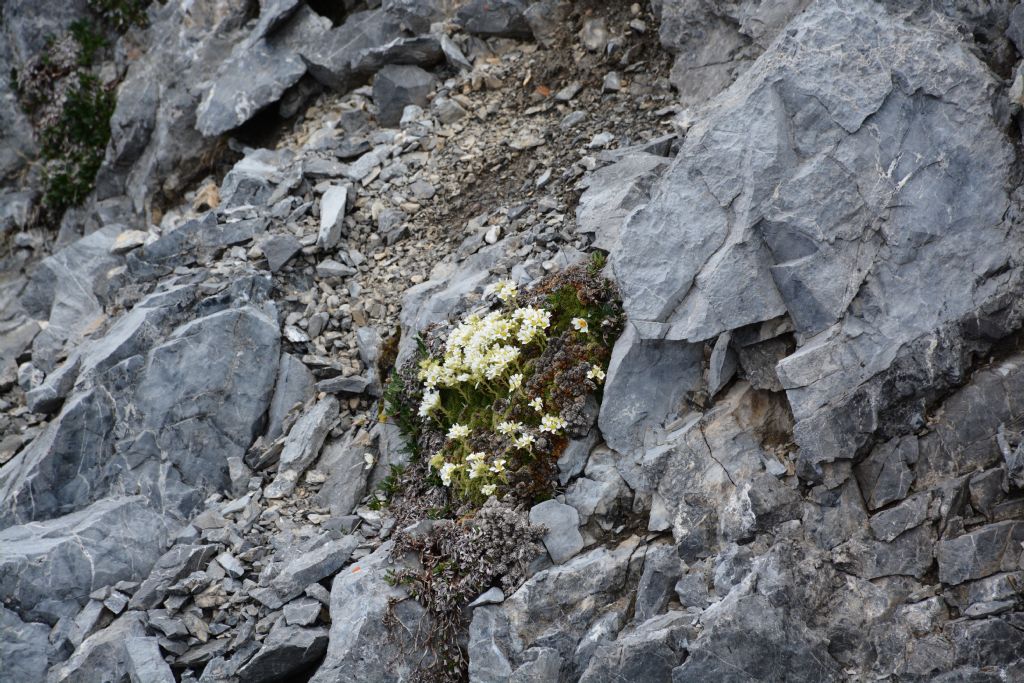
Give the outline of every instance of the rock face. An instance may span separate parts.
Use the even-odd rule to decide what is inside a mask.
[[[156,559],[167,536],[166,522],[159,514],[148,508],[142,497],[104,499],[81,511],[44,522],[8,527],[0,532],[0,593],[18,602],[13,605],[23,619],[54,624],[60,617],[74,615],[84,603],[91,591],[122,581],[136,581],[144,577]]]
[[[940,29],[909,26],[873,4],[856,4],[850,8],[819,2],[795,19],[788,31],[721,98],[710,103],[648,205],[625,222],[613,264],[628,313],[641,338],[700,344],[726,332],[788,316],[799,348],[778,363],[777,373],[797,420],[796,437],[808,475],[818,462],[858,454],[874,433],[927,404],[935,385],[898,394],[887,389],[894,375],[956,378],[964,373],[970,349],[986,345],[985,335],[968,337],[962,323],[980,309],[991,310],[994,335],[1020,322],[1006,304],[1019,289],[1019,277],[1005,266],[1023,237],[1006,217],[1012,156],[989,108],[995,83],[984,64]],[[951,47],[938,69],[920,64],[916,57],[937,41]],[[849,45],[828,63],[808,57],[816,48],[839,43]],[[943,265],[953,256],[971,259],[969,267],[950,270]],[[926,363],[916,350],[931,347],[934,360]],[[968,146],[988,150],[982,155],[959,153]],[[935,214],[938,206],[956,207],[958,212]],[[870,168],[883,177],[867,181]]]
[[[549,496],[519,502],[544,544],[520,583],[483,585],[461,612],[464,673],[472,681],[1024,681],[1024,200],[1020,135],[1024,123],[1024,11],[1015,3],[842,0],[656,0],[650,3],[573,3],[560,0],[385,0],[381,2],[174,0],[147,6],[148,24],[115,36],[92,72],[117,92],[110,140],[91,196],[50,228],[26,229],[41,176],[40,139],[8,79],[76,21],[98,21],[97,3],[9,0],[0,9],[0,563],[0,679],[55,682],[408,681],[420,676],[440,624],[393,572],[423,559],[394,552],[396,535],[436,529],[433,517],[408,526],[381,500],[409,456],[396,424],[380,420],[387,372],[415,355],[418,332],[477,310],[498,278],[529,285],[597,249],[609,255],[604,273],[618,284],[626,316],[597,399],[582,407],[592,426],[560,448]]]

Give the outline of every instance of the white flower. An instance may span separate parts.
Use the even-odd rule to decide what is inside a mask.
[[[501,458],[494,461],[491,466],[491,471],[495,473],[499,473],[505,470],[506,459]]]
[[[572,326],[579,332],[583,333],[587,333],[589,330],[589,326],[587,320],[580,318],[573,318],[571,321]]]
[[[450,486],[452,479],[452,474],[460,467],[453,463],[445,463],[440,469],[440,477],[444,486]]]
[[[540,397],[536,397],[529,402],[530,407],[532,407],[535,411],[539,412],[543,412],[543,402]]]
[[[482,452],[474,452],[466,456],[466,461],[472,463],[483,462],[486,458],[486,454]]]
[[[469,474],[469,479],[475,479],[479,477],[483,476],[487,473],[488,469],[487,465],[484,461],[479,461],[474,463],[470,469]]]
[[[440,469],[444,463],[444,457],[441,452],[437,452],[428,461],[429,465],[435,469]]]
[[[508,384],[511,391],[515,391],[521,387],[523,379],[523,374],[517,373],[510,376]]]
[[[517,335],[517,339],[523,344],[528,344],[543,330],[549,326],[551,313],[545,310],[532,307],[526,307],[515,310],[512,315],[513,320],[519,322],[520,326]]]
[[[563,419],[559,417],[551,415],[545,415],[542,419],[540,429],[547,432],[555,433],[567,426],[567,422]]]
[[[424,393],[422,401],[419,407],[418,413],[420,417],[427,417],[436,409],[440,406],[440,394],[436,391],[428,391]]]
[[[364,453],[363,457],[365,464],[363,469],[371,469],[375,461],[374,456],[370,453]]]
[[[505,435],[509,435],[513,434],[522,428],[522,423],[511,421],[504,421],[499,423],[496,428],[499,433]]]
[[[492,495],[496,489],[496,484],[487,484],[489,485],[482,486],[480,490],[483,495],[488,496]]]
[[[455,423],[451,426],[447,434],[447,438],[453,440],[458,440],[466,438],[469,435],[470,431],[468,426]]]
[[[495,379],[503,373],[508,366],[517,360],[520,354],[520,350],[508,345],[493,348],[487,355],[486,361],[487,367],[484,373],[487,379],[491,380]]]
[[[503,280],[495,284],[493,288],[494,294],[502,301],[507,303],[515,299],[518,293],[516,284],[509,280]]]
[[[530,434],[523,434],[514,441],[514,447],[522,449],[529,450],[532,445],[535,441],[535,437]]]
[[[593,379],[600,382],[605,379],[605,373],[601,367],[596,365],[592,365],[588,371],[586,375],[588,379]]]

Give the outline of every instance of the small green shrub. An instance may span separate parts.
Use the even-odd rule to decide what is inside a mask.
[[[77,61],[78,65],[85,68],[89,68],[93,65],[97,52],[109,46],[109,41],[101,34],[95,28],[89,21],[79,20],[72,23],[69,28],[69,32],[79,46]]]
[[[117,103],[112,88],[103,85],[93,71],[98,54],[109,46],[107,39],[88,21],[78,21],[72,24],[68,33],[49,40],[44,51],[28,63],[16,76],[16,86],[22,108],[31,116],[40,141],[43,186],[40,218],[56,219],[68,208],[80,204],[93,188],[96,174],[101,166],[110,136],[110,119]]]
[[[59,118],[41,133],[42,153],[46,162],[43,170],[45,185],[43,204],[48,211],[58,215],[69,207],[80,204],[93,188],[96,174],[103,160],[107,142],[110,136],[110,120],[116,104],[115,96],[100,84],[97,78],[86,72],[80,72],[76,83],[67,92]]]

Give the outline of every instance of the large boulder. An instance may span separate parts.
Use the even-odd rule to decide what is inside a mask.
[[[55,401],[66,400],[60,413],[41,435],[0,471],[0,525],[45,519],[75,511],[121,487],[149,496],[167,510],[186,516],[209,492],[229,485],[227,458],[242,456],[262,429],[277,375],[277,360],[281,356],[278,322],[254,304],[266,296],[265,283],[260,277],[239,277],[219,295],[200,301],[193,285],[172,286],[147,297],[115,322],[106,333],[82,345],[38,390]],[[131,405],[131,411],[116,408]]]
[[[408,679],[418,662],[430,656],[419,647],[426,635],[421,629],[430,629],[430,623],[421,606],[406,596],[403,590],[388,582],[388,568],[392,546],[389,541],[366,557],[340,572],[333,581],[330,599],[331,625],[326,657],[310,683],[326,683],[342,680],[359,680],[368,683],[392,683]],[[391,609],[402,633],[409,634],[400,639],[392,638],[393,631],[385,625],[384,618]]]
[[[0,631],[4,636],[0,641],[0,668],[9,676],[17,680],[30,681],[43,680],[49,665],[49,639],[50,627],[44,623],[23,622],[15,612],[0,606]]]
[[[166,522],[163,516],[148,507],[148,502],[140,496],[105,499],[75,513],[47,521],[10,527],[0,532],[0,596],[22,619],[53,624],[62,616],[73,616],[87,602],[89,592],[123,581],[143,580],[162,551],[167,535]]]
[[[822,0],[805,9],[752,67],[696,119],[674,164],[654,192],[653,200],[626,221],[612,262],[627,312],[641,339],[701,345],[722,333],[786,317],[792,324],[797,350],[777,363],[777,375],[793,409],[804,476],[819,477],[818,462],[852,456],[869,444],[876,433],[904,428],[942,388],[961,380],[973,354],[1020,325],[1021,271],[1014,259],[1024,244],[1024,232],[1007,215],[1013,154],[991,110],[996,82],[985,65],[939,22],[925,29],[894,18],[879,3],[839,3]]]
[[[22,295],[21,302],[27,312],[37,319],[48,320],[45,330],[36,336],[33,345],[33,364],[47,373],[55,367],[57,358],[65,343],[78,343],[86,331],[95,326],[104,319],[102,302],[97,290],[107,273],[122,262],[122,258],[111,254],[110,249],[123,226],[112,225],[84,237],[44,259],[36,266]]]
[[[196,110],[198,130],[206,136],[218,135],[241,125],[265,107],[279,100],[286,90],[297,82],[306,72],[306,66],[298,52],[300,48],[313,42],[329,28],[329,22],[304,6],[273,34],[265,39],[261,34],[267,30],[261,27],[247,40],[237,44],[232,55],[221,67],[215,80]]]
[[[663,0],[659,3],[661,20],[659,35],[662,46],[676,55],[670,78],[679,93],[681,103],[688,106],[700,103],[722,91],[749,67],[793,17],[810,4],[811,0],[746,0],[724,3],[707,0]]]
[[[577,650],[590,628],[625,608],[629,598],[622,599],[637,568],[632,564],[642,560],[638,539],[632,537],[613,548],[596,548],[563,564],[538,572],[501,604],[476,607],[474,611],[468,648],[470,677],[474,680],[489,681],[508,680],[507,676],[525,663],[534,647],[553,647],[563,663],[561,680],[578,666],[577,676],[585,667],[593,648]]]

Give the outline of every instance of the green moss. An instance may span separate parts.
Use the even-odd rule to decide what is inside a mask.
[[[118,33],[123,33],[133,26],[145,27],[148,23],[146,9],[149,4],[148,0],[89,0],[89,7]]]
[[[84,20],[77,20],[70,25],[69,31],[79,45],[78,65],[87,69],[92,66],[97,52],[109,46],[109,42],[103,35],[99,33],[91,22]]]
[[[110,122],[116,103],[113,93],[105,89],[96,77],[86,72],[79,72],[76,83],[69,90],[58,120],[42,132],[41,136],[45,186],[42,206],[50,213],[58,215],[68,208],[80,204],[93,188],[96,174],[103,160],[106,146],[110,136]]]

